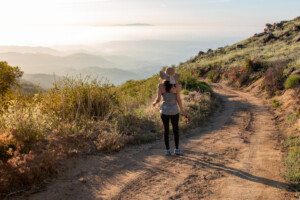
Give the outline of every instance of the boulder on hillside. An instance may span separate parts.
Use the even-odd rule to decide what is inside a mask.
[[[211,57],[215,55],[214,51],[212,49],[208,49],[207,54],[208,57]]]
[[[293,19],[295,20],[300,20],[300,16],[299,16],[295,18]]]
[[[288,77],[295,69],[294,67],[293,67],[289,69],[288,70],[286,74],[287,74]]]
[[[294,43],[300,42],[300,36],[298,36],[294,41]]]
[[[239,49],[240,49],[244,48],[244,45],[240,44],[238,44],[235,46]]]
[[[290,35],[288,31],[284,32],[280,32],[278,35],[279,38],[286,36],[289,36]]]
[[[275,39],[275,36],[271,33],[267,35],[266,35],[263,40],[263,43],[267,43],[268,42],[272,39]]]
[[[264,26],[266,26],[267,31],[272,31],[272,27],[273,25],[269,23],[268,23]]]
[[[200,56],[200,57],[206,53],[202,51],[199,51],[198,56]]]
[[[260,37],[265,35],[265,32],[261,32],[263,33],[256,33],[255,32],[254,37]]]
[[[206,67],[208,68],[200,68],[199,71],[200,76],[202,76],[211,70],[209,69],[211,68]]]
[[[300,31],[300,26],[298,25],[293,25],[292,30],[295,31]]]
[[[294,71],[290,74],[293,75],[300,75],[300,69]]]
[[[273,23],[275,24],[271,27],[272,29],[273,30],[282,30],[283,24],[284,23]]]
[[[216,49],[215,52],[216,53],[223,53],[224,51],[224,47],[220,47]]]

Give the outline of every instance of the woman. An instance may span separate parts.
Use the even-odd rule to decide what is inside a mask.
[[[157,95],[157,99],[153,102],[153,106],[160,102],[162,95],[163,97],[163,102],[160,108],[161,117],[164,127],[164,139],[166,150],[166,155],[171,155],[170,151],[169,142],[169,122],[171,119],[171,122],[173,129],[175,143],[175,147],[174,152],[177,156],[180,154],[179,145],[179,131],[178,126],[179,118],[179,114],[178,105],[182,115],[187,117],[187,116],[183,109],[180,95],[181,89],[181,85],[178,84],[178,80],[180,75],[173,70],[175,69],[168,67],[165,72],[161,71],[160,76],[165,82],[158,84]]]

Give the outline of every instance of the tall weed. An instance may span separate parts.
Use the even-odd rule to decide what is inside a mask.
[[[80,76],[74,78],[72,77],[67,77],[55,83],[53,88],[47,93],[43,99],[43,103],[49,110],[53,111],[58,118],[57,123],[70,124],[74,123],[80,126],[81,125],[90,120],[99,120],[110,117],[116,109],[118,104],[118,100],[116,96],[112,91],[113,86],[108,83],[102,81],[97,79],[90,80],[90,77],[83,78]]]
[[[283,76],[283,72],[286,65],[286,62],[278,60],[270,64],[270,65],[267,71],[266,72],[263,83],[263,86],[267,93],[271,96],[273,96],[277,90],[279,90],[283,89],[283,85],[284,81]]]
[[[1,130],[12,134],[16,140],[22,147],[25,151],[29,151],[31,146],[37,141],[43,138],[46,131],[51,129],[53,126],[54,118],[53,113],[49,112],[45,112],[45,108],[43,104],[39,102],[38,98],[33,98],[32,102],[27,101],[27,102],[22,101],[18,99],[12,100],[8,103],[8,107],[4,110],[2,110],[2,115],[0,115],[0,128]]]

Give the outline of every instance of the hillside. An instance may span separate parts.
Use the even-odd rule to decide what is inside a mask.
[[[284,21],[272,24],[266,24],[266,28],[263,32],[255,34],[254,36],[237,43],[231,46],[220,47],[220,48],[213,50],[210,49],[206,52],[200,51],[198,55],[192,58],[188,61],[179,65],[179,69],[189,68],[202,76],[212,69],[211,75],[215,74],[215,76],[211,76],[213,82],[222,79],[226,79],[232,82],[236,82],[237,86],[241,86],[245,84],[249,84],[263,76],[269,67],[276,67],[276,66],[284,68],[283,74],[285,78],[293,71],[300,68],[300,17],[290,21]],[[253,68],[251,72],[251,76],[244,78],[244,81],[241,76],[237,81],[237,78],[233,76],[243,72],[240,70],[249,70],[244,68],[250,67],[245,62],[246,58],[250,60]],[[236,70],[236,74],[234,74],[233,70]]]
[[[23,80],[21,80],[20,83],[20,88],[19,88],[21,92],[29,94],[36,94],[40,92],[43,92],[44,90],[42,86],[43,85],[38,85],[34,84],[31,82]]]
[[[230,46],[221,47],[214,50],[210,49],[206,52],[200,51],[198,55],[185,62],[176,67],[181,70],[190,70],[199,77],[206,78],[211,82],[222,82],[238,88],[244,89],[248,91],[253,91],[262,98],[272,98],[277,97],[282,100],[289,95],[293,96],[293,102],[290,102],[290,110],[294,110],[299,113],[300,109],[299,86],[300,62],[300,16],[292,20],[279,22],[272,24],[267,24],[263,32],[254,34],[253,36],[235,44]]]
[[[23,74],[22,79],[21,77],[21,82],[25,83],[29,83],[37,85],[39,85],[41,88],[48,89],[52,87],[55,79],[59,79],[60,77],[61,76],[46,74],[25,74],[27,73]]]

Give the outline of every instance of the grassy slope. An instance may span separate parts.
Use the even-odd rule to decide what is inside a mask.
[[[276,109],[275,113],[284,122],[280,124],[282,132],[286,137],[285,146],[287,150],[286,157],[287,174],[286,175],[287,180],[294,181],[299,185],[298,190],[300,190],[300,162],[299,158],[300,154],[300,134],[299,130],[300,108],[300,101],[299,97],[300,93],[299,79],[299,75],[293,77],[293,87],[287,86],[291,81],[287,84],[283,83],[290,77],[293,71],[300,69],[300,17],[281,23],[282,27],[276,29],[257,34],[233,45],[205,52],[199,52],[199,54],[188,61],[179,65],[178,68],[183,70],[188,69],[196,73],[201,77],[207,78],[213,82],[222,81],[238,87],[254,86],[268,98],[272,97],[272,101]],[[272,39],[265,41],[268,36]],[[249,59],[251,63],[249,67]]]
[[[263,59],[268,62],[287,59],[291,60],[288,67],[294,67],[298,69],[300,68],[300,42],[295,42],[300,36],[300,31],[293,30],[293,26],[300,26],[300,18],[296,18],[283,24],[282,30],[276,30],[268,33],[263,34],[260,36],[254,36],[230,46],[225,46],[227,47],[217,49],[213,51],[209,51],[203,54],[190,59],[189,61],[180,65],[180,68],[184,68],[186,67],[194,69],[209,68],[216,68],[214,67],[227,68],[237,66],[241,66],[243,63],[245,58],[250,57],[259,57]],[[271,33],[276,37],[268,42],[264,43],[263,40],[270,33]],[[281,36],[279,35],[285,33],[289,35]],[[239,48],[238,45],[242,45],[242,48]]]

